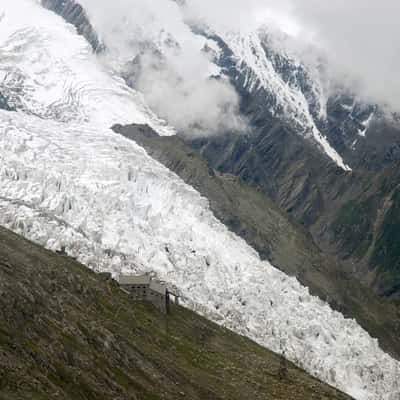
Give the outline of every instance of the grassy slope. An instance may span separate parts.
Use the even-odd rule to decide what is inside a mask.
[[[382,348],[400,358],[400,334],[396,307],[385,299],[381,299],[345,273],[345,268],[320,251],[304,228],[292,221],[288,215],[282,211],[263,193],[248,185],[233,175],[214,172],[205,161],[178,137],[161,137],[145,126],[132,125],[125,127],[119,126],[113,127],[116,131],[133,140],[146,149],[150,155],[179,175],[185,182],[194,187],[209,200],[211,208],[215,215],[234,232],[244,239],[259,252],[261,256],[268,259],[276,266],[291,276],[295,276],[316,295],[327,301],[336,309],[348,317],[355,318],[371,335],[380,339]]]
[[[362,177],[363,183],[360,190],[353,197],[342,203],[340,207],[336,207],[336,211],[325,217],[325,224],[333,221],[333,228],[334,234],[333,239],[334,249],[344,258],[348,258],[355,261],[361,280],[381,295],[391,297],[400,296],[400,255],[398,243],[398,238],[400,230],[400,219],[399,215],[400,203],[399,187],[400,177],[400,169],[398,165],[386,169],[378,174]]]
[[[350,399],[344,395],[317,380],[289,363],[289,376],[282,381],[278,379],[279,356],[183,308],[174,305],[172,315],[167,319],[150,305],[134,302],[112,281],[107,281],[73,260],[47,251],[0,227],[0,399],[28,399],[32,400],[57,399],[85,400],[118,399],[203,399],[282,399],[305,400]]]

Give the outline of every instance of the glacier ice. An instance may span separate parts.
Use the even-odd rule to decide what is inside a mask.
[[[43,9],[33,0],[3,1],[0,8],[3,17],[0,23],[1,46],[0,51],[0,79],[2,90],[11,106],[17,107],[21,111],[43,118],[64,122],[73,121],[91,122],[103,126],[110,126],[115,123],[126,123],[133,120],[150,125],[161,134],[166,135],[174,134],[174,130],[167,126],[163,121],[156,117],[146,105],[142,95],[126,86],[123,80],[98,61],[84,38],[76,34],[73,26],[65,23],[61,24],[62,20],[50,11]]]
[[[109,128],[114,122],[129,123],[148,123],[161,134],[172,134],[173,130],[160,121],[148,108],[140,95],[128,88],[93,56],[84,40],[76,35],[73,28],[51,13],[42,9],[32,0],[3,0],[0,6],[0,61],[1,91],[18,106],[19,112],[0,111],[0,224],[52,249],[65,245],[68,252],[93,269],[105,271],[152,271],[180,291],[189,307],[277,352],[285,350],[288,357],[314,375],[361,400],[396,400],[400,398],[400,364],[380,349],[378,343],[353,320],[347,319],[313,296],[293,278],[288,277],[260,258],[256,252],[231,232],[214,217],[205,198],[152,158],[134,142],[112,132]],[[25,19],[20,9],[29,10]]]

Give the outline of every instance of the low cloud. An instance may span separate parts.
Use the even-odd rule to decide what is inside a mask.
[[[107,61],[111,63],[113,68],[120,71],[135,87],[143,93],[149,106],[160,116],[164,118],[173,126],[187,135],[211,135],[227,131],[242,131],[246,125],[239,116],[239,97],[227,80],[217,78],[219,71],[210,59],[210,53],[204,51],[205,39],[193,34],[190,29],[184,22],[181,10],[175,2],[166,0],[115,0],[111,3],[107,0],[82,0],[81,2],[86,9],[92,22],[108,48]]]
[[[202,77],[200,71],[202,67],[198,59],[192,70],[190,63],[184,67],[175,68],[173,61],[181,63],[181,56],[174,60],[170,58],[164,62],[154,63],[154,57],[143,55],[141,59],[141,72],[137,77],[137,87],[146,97],[147,101],[160,116],[167,119],[175,128],[187,135],[200,136],[216,134],[226,131],[241,131],[245,126],[242,118],[238,116],[239,101],[236,93],[230,83],[224,79],[207,76]]]
[[[400,110],[400,81],[398,74],[400,63],[400,43],[398,39],[400,32],[400,3],[396,0],[352,0],[351,2],[343,0],[334,0],[327,2],[322,2],[315,0],[296,1],[296,6],[293,6],[293,16],[298,19],[303,27],[304,34],[324,50],[331,65],[335,70],[337,78],[347,81],[359,95],[370,101],[389,106],[394,110]]]
[[[232,29],[253,30],[265,25],[273,29],[280,29],[293,37],[297,52],[309,55],[310,46],[314,48],[327,60],[329,76],[340,85],[349,87],[362,100],[387,106],[393,110],[400,111],[400,80],[397,76],[400,64],[400,43],[398,39],[400,31],[400,2],[396,0],[331,0],[327,2],[318,0],[142,0],[81,0],[88,11],[95,26],[113,52],[112,58],[117,69],[140,54],[144,69],[137,83],[138,88],[143,91],[151,107],[179,129],[197,133],[216,133],[225,130],[241,130],[244,124],[238,117],[238,97],[227,81],[208,79],[218,72],[203,51],[204,39],[195,36],[184,22],[183,17],[203,22],[217,29]],[[151,53],[161,49],[164,55],[164,63],[157,66],[158,59],[149,59]],[[145,54],[146,43],[155,43],[155,48]],[[178,4],[185,4],[183,14]]]
[[[273,27],[277,27],[296,37],[298,51],[309,51],[310,44],[316,47],[327,60],[332,78],[347,86],[367,101],[389,106],[394,110],[400,110],[400,81],[398,74],[400,63],[400,43],[398,39],[400,32],[400,2],[396,0],[332,0],[328,1],[310,0],[221,0],[217,2],[209,0],[186,0],[193,13],[212,24],[233,28],[253,29],[263,24]]]

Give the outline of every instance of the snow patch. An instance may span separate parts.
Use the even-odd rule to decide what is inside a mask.
[[[362,137],[365,137],[368,130],[370,126],[370,124],[374,117],[375,113],[373,111],[369,116],[362,124],[364,127],[364,129],[360,129],[358,132],[358,135]]]

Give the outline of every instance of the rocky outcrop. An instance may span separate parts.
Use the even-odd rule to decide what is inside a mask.
[[[85,38],[90,44],[94,52],[100,52],[104,50],[104,46],[94,29],[85,11],[81,5],[74,0],[41,0],[42,5],[46,8],[56,13],[65,19],[69,23],[75,26],[79,34],[85,37]]]

